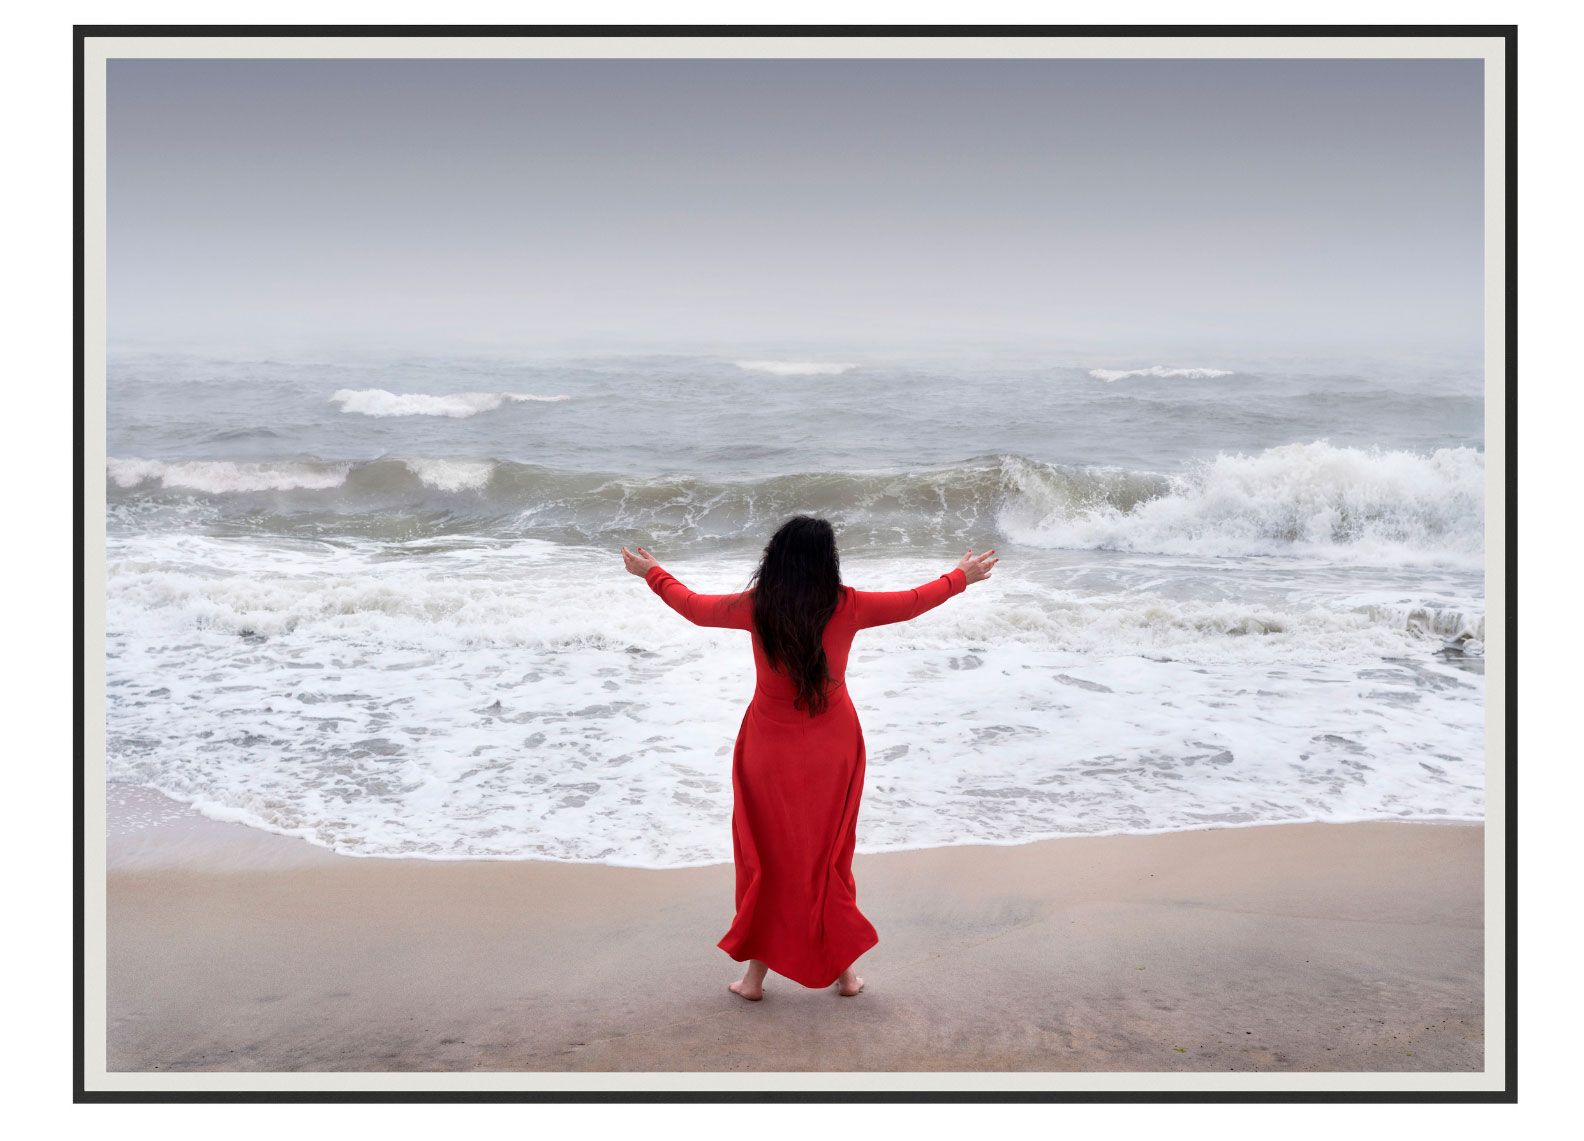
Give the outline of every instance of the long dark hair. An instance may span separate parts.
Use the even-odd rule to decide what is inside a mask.
[[[787,520],[770,539],[752,579],[754,624],[768,661],[793,679],[797,692],[793,707],[808,710],[811,717],[824,711],[828,704],[825,688],[830,679],[822,635],[840,599],[839,561],[833,528],[827,520],[800,514]]]

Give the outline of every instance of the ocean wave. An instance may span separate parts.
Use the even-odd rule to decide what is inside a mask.
[[[640,534],[656,542],[754,540],[792,513],[809,512],[832,519],[848,545],[1005,540],[1043,547],[1209,557],[1294,555],[1351,562],[1479,564],[1483,554],[1484,456],[1473,448],[1443,449],[1430,454],[1348,448],[1318,442],[1277,447],[1254,455],[1222,455],[1172,475],[1115,468],[1055,465],[1016,455],[991,456],[948,467],[918,470],[792,473],[737,481],[673,475],[651,477],[569,470],[495,459],[389,457],[355,463],[110,460],[112,499],[142,498],[168,490],[205,493],[256,511],[248,493],[301,492],[270,497],[271,519],[290,530],[297,520],[313,528],[401,511],[491,520],[520,534],[593,541]]]
[[[199,492],[212,495],[253,492],[305,490],[322,491],[341,488],[352,465],[348,463],[245,462],[227,461],[168,461],[112,458],[107,461],[107,476],[116,487],[126,490],[150,483],[166,489]]]
[[[1134,378],[1169,379],[1211,379],[1233,375],[1232,371],[1210,368],[1178,368],[1155,365],[1145,368],[1126,370],[1116,370],[1094,369],[1089,371],[1089,377],[1108,382]]]
[[[858,366],[848,363],[832,363],[763,360],[759,361],[738,361],[732,362],[739,368],[750,371],[762,372],[778,376],[813,376],[840,375]]]
[[[1127,505],[1104,496],[1086,504],[1073,502],[1069,481],[1026,461],[1011,467],[1018,493],[1007,498],[998,517],[1002,532],[1012,539],[1043,547],[1097,549],[1210,557],[1289,554],[1393,563],[1428,561],[1473,567],[1482,562],[1484,533],[1484,455],[1473,448],[1440,449],[1428,456],[1412,452],[1349,448],[1318,442],[1275,447],[1255,455],[1221,455],[1170,478],[1161,493]]]
[[[506,403],[561,402],[571,398],[566,395],[544,395],[498,392],[492,393],[474,392],[440,395],[416,393],[399,394],[380,389],[351,390],[342,388],[330,397],[331,402],[340,405],[343,412],[374,417],[433,416],[453,418],[465,418],[497,409]]]
[[[208,443],[227,443],[255,439],[279,439],[282,434],[273,429],[265,427],[248,427],[212,431],[202,438]]]

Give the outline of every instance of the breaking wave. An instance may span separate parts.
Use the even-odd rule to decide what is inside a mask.
[[[1276,447],[1252,456],[1222,455],[1169,478],[1163,492],[1128,504],[1106,496],[1075,505],[1067,482],[1026,461],[1012,471],[1019,491],[1008,498],[998,520],[1006,537],[1042,547],[1100,549],[1210,557],[1289,554],[1396,563],[1429,561],[1473,567],[1481,564],[1484,542],[1484,454],[1472,448],[1439,449],[1432,454],[1339,447],[1319,442]]]
[[[1318,442],[1273,448],[1254,455],[1222,455],[1171,475],[1122,469],[1047,464],[1017,455],[992,456],[948,467],[921,470],[794,473],[734,481],[685,476],[650,477],[560,469],[506,460],[390,457],[355,463],[110,460],[107,473],[113,502],[194,492],[256,514],[264,506],[287,531],[304,521],[321,532],[330,518],[350,527],[361,517],[403,510],[446,518],[486,518],[512,527],[515,534],[590,541],[638,533],[657,541],[754,540],[790,513],[822,514],[842,529],[844,543],[982,542],[991,538],[1043,547],[1207,557],[1293,555],[1351,562],[1430,563],[1477,567],[1483,557],[1484,456],[1473,448],[1442,449],[1431,454],[1349,448]]]
[[[115,487],[124,490],[152,484],[166,489],[198,492],[213,495],[233,493],[309,490],[321,491],[339,488],[346,480],[351,464],[215,461],[168,461],[112,458],[107,461],[107,477]]]

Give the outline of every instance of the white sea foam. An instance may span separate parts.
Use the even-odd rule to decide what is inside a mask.
[[[108,590],[110,776],[353,854],[575,860],[668,867],[730,859],[730,741],[754,686],[745,635],[693,628],[597,553],[532,541],[490,550],[446,549],[404,558],[402,545],[269,543],[171,533],[112,538]],[[869,776],[859,834],[861,850],[1297,820],[1480,817],[1483,782],[1482,677],[1436,660],[1442,636],[1429,636],[1412,611],[1478,609],[1467,579],[1417,593],[1409,586],[1359,597],[1333,568],[1294,588],[1279,570],[1252,563],[1231,597],[1185,597],[1187,584],[1212,582],[1190,567],[1172,581],[1158,560],[1115,558],[1105,583],[1082,566],[1053,578],[997,571],[995,590],[978,588],[913,622],[864,632],[855,646],[848,679],[869,742]],[[867,589],[921,582],[935,568],[916,559],[848,563],[848,580]],[[669,566],[698,590],[733,590],[741,568]]]
[[[765,360],[758,361],[735,361],[736,366],[745,370],[767,373],[778,376],[809,376],[840,375],[856,367],[856,364]]]
[[[1232,371],[1209,368],[1178,368],[1155,365],[1145,368],[1126,370],[1117,370],[1095,369],[1089,372],[1090,377],[1107,382],[1133,378],[1171,379],[1211,379],[1232,375]]]
[[[341,389],[329,398],[345,412],[377,417],[432,416],[455,418],[465,418],[496,409],[507,403],[542,402],[561,402],[569,399],[568,395],[542,395],[499,392],[491,393],[474,392],[438,395],[418,393],[399,394],[380,389],[351,390]]]
[[[1107,500],[1076,502],[1069,480],[1056,479],[1048,466],[1019,461],[1010,470],[1017,493],[1006,500],[997,522],[1008,538],[1038,546],[1113,550],[1203,556],[1297,554],[1354,562],[1450,564],[1476,568],[1483,561],[1484,455],[1473,448],[1441,449],[1428,456],[1410,452],[1336,447],[1324,442],[1278,446],[1252,456],[1221,455],[1171,479],[1171,491],[1122,508]]]
[[[166,488],[217,494],[241,492],[335,489],[343,485],[351,465],[278,462],[194,461],[167,462],[155,460],[110,458],[107,462],[107,474],[116,485],[124,489],[150,482]]]
[[[481,490],[488,485],[495,469],[495,462],[488,460],[411,458],[403,461],[406,467],[426,485],[435,489],[450,492]]]

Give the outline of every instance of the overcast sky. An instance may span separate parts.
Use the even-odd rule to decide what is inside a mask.
[[[1015,343],[1477,346],[1482,324],[1481,64],[1477,61],[602,60],[380,61],[113,60],[108,66],[111,337],[179,349],[220,341],[263,348],[304,339],[351,345],[524,347],[562,342],[633,347],[918,344],[959,338]]]

